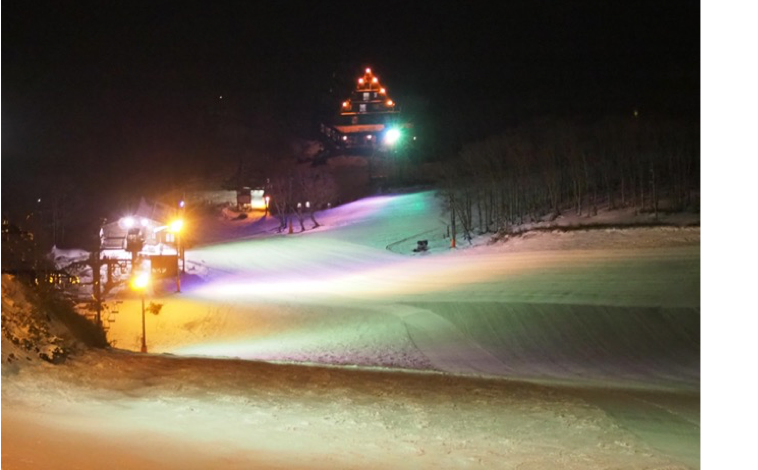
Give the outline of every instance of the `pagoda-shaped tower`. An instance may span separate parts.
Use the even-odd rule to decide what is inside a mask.
[[[398,139],[402,138],[403,129],[413,127],[402,119],[399,108],[370,68],[366,68],[363,76],[358,78],[356,85],[349,98],[342,102],[339,113],[331,123],[325,123],[321,125],[321,130],[334,145],[342,148],[365,149],[388,148],[399,143]]]

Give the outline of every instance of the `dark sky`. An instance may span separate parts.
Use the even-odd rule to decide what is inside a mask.
[[[21,177],[41,173],[61,174],[85,167],[104,175],[137,172],[143,159],[171,161],[211,148],[202,130],[222,102],[243,125],[262,128],[269,122],[306,134],[324,105],[339,106],[345,85],[351,83],[365,66],[372,66],[399,104],[417,108],[448,123],[459,118],[489,133],[509,121],[544,114],[599,115],[629,112],[634,108],[667,113],[696,114],[699,106],[699,2],[689,1],[449,1],[352,2],[246,1],[58,1],[10,0],[2,2],[2,179],[4,188]]]

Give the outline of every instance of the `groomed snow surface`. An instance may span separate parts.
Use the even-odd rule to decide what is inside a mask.
[[[485,236],[450,250],[439,202],[431,192],[368,198],[318,214],[320,228],[278,234],[274,218],[204,221],[204,234],[215,242],[187,251],[187,271],[180,294],[171,293],[171,282],[155,288],[146,301],[164,304],[160,314],[146,317],[147,356],[139,353],[141,330],[140,300],[127,294],[108,335],[117,350],[87,352],[56,366],[45,363],[3,366],[2,468],[459,468],[679,469],[700,467],[700,229],[667,227],[540,232],[491,244]],[[429,240],[430,252],[413,253],[417,240]],[[557,221],[561,226],[592,221],[566,218]]]

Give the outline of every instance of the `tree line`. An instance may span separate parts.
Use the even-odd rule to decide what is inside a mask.
[[[314,229],[321,225],[316,218],[315,212],[326,208],[336,199],[338,192],[338,188],[331,174],[323,167],[314,167],[291,162],[287,162],[270,169],[270,177],[266,178],[265,186],[266,194],[270,196],[270,210],[280,221],[279,231],[292,228],[294,223],[298,223],[300,231],[306,231],[305,223],[309,219]]]
[[[554,218],[569,211],[578,215],[593,216],[601,209],[633,208],[639,212],[650,212],[657,218],[659,211],[678,211],[697,208],[699,201],[699,129],[696,124],[682,120],[634,117],[589,122],[562,120],[547,120],[521,125],[497,135],[464,145],[456,157],[443,164],[436,177],[445,209],[449,216],[454,238],[458,227],[468,241],[476,233],[507,231],[528,222]]]

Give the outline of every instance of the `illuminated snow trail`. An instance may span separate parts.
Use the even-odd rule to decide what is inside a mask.
[[[598,231],[577,235],[546,234],[527,242],[527,249],[513,251],[508,244],[477,246],[455,252],[439,248],[445,241],[438,237],[433,253],[413,255],[414,233],[444,234],[436,199],[430,192],[408,195],[371,198],[328,211],[319,216],[325,226],[313,232],[222,243],[187,252],[191,265],[205,281],[185,288],[181,296],[166,296],[162,315],[148,319],[148,341],[151,351],[264,360],[441,370],[458,374],[491,375],[532,380],[631,386],[698,389],[699,380],[699,233],[650,229],[635,234]],[[117,321],[110,335],[120,347],[138,349],[139,324],[133,312]],[[138,312],[136,304],[127,302],[123,311]],[[556,240],[567,247],[555,249]],[[392,252],[404,248],[406,256]]]

